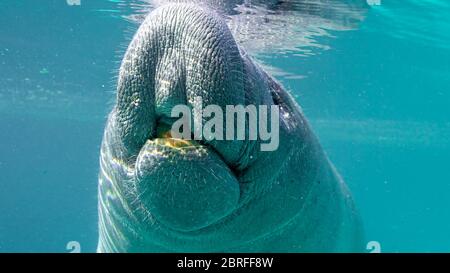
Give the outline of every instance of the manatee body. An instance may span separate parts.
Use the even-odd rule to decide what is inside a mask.
[[[296,102],[271,76],[267,74],[238,46],[223,19],[209,9],[195,4],[177,3],[162,6],[150,13],[138,30],[128,48],[120,68],[117,91],[117,102],[108,119],[101,148],[99,183],[99,252],[355,252],[363,250],[361,226],[348,189],[323,151]],[[274,151],[260,151],[262,140],[185,140],[173,138],[166,131],[175,122],[170,110],[176,105],[186,105],[194,108],[201,97],[203,105],[215,104],[225,109],[227,105],[279,105],[279,148]]]

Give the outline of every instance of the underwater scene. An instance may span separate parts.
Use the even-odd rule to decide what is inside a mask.
[[[0,252],[395,252],[450,252],[450,105],[450,2],[445,0],[45,0],[1,0],[0,5]],[[223,121],[215,122],[212,141],[204,130],[200,138],[186,139],[175,136],[173,110],[179,103],[195,111],[184,126],[193,120],[194,128],[187,135],[197,137],[195,112],[199,105],[256,105],[254,113],[260,123],[254,140],[222,139],[232,129]],[[251,113],[245,118],[250,125],[236,130],[248,138],[251,127]],[[270,125],[261,125],[262,113],[269,113]],[[199,125],[206,127],[207,120],[202,115]],[[272,128],[265,136],[262,128]],[[217,134],[219,125],[225,134]]]

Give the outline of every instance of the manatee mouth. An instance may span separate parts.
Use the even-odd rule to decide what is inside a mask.
[[[187,232],[198,230],[212,225],[232,213],[238,206],[240,195],[239,183],[231,169],[211,147],[196,141],[173,138],[168,130],[159,130],[157,138],[147,141],[141,150],[136,162],[136,187],[139,200],[156,221],[169,228],[176,231]]]

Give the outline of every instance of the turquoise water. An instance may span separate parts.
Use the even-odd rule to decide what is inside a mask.
[[[383,252],[450,252],[450,174],[447,167],[450,156],[450,2],[443,0],[413,0],[395,1],[381,0],[381,5],[352,7],[356,0],[330,1],[329,6],[312,6],[299,0],[296,4],[276,6],[268,14],[256,6],[242,7],[228,19],[239,40],[258,61],[290,90],[302,107],[326,151],[351,189],[364,222],[367,241],[378,241]],[[69,6],[65,0],[2,0],[0,4],[0,142],[0,252],[67,252],[66,246],[69,241],[79,241],[82,253],[95,251],[97,240],[97,180],[99,148],[106,116],[114,101],[115,76],[124,51],[143,16],[152,6],[143,1],[81,0],[80,6]],[[241,20],[261,20],[258,30]],[[277,29],[276,33],[268,35],[268,29]],[[251,15],[243,18],[238,15],[245,12]]]

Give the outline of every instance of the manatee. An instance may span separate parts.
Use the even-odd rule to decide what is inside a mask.
[[[297,103],[285,89],[256,63],[236,41],[223,18],[207,7],[194,3],[169,3],[154,10],[148,15],[133,37],[121,64],[118,78],[116,103],[108,117],[100,152],[99,197],[99,231],[98,252],[357,252],[363,250],[363,235],[360,219],[350,193],[342,179],[326,155]],[[262,139],[224,140],[210,139],[188,140],[173,137],[170,130],[175,120],[170,111],[177,105],[198,106],[198,97],[204,105],[218,105],[225,109],[227,105],[254,105],[279,106],[279,145],[275,151],[261,151]]]

